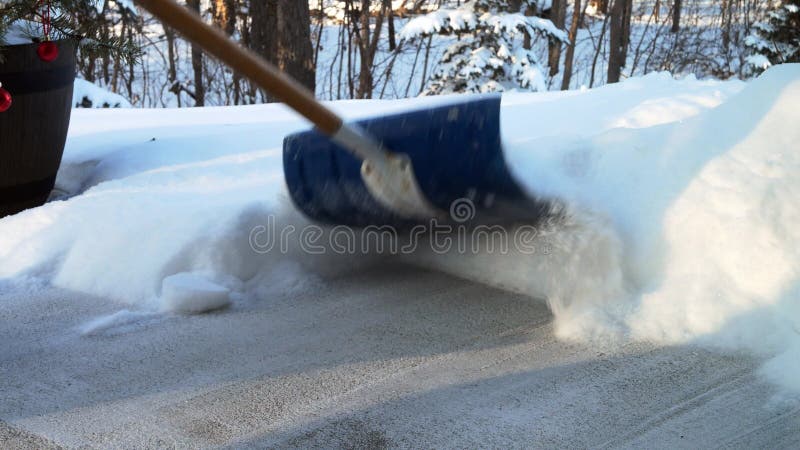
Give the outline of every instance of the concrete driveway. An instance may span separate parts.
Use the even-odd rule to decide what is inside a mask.
[[[614,447],[647,448],[706,447],[791,448],[800,446],[800,406],[774,400],[774,390],[756,375],[759,361],[744,355],[717,353],[690,347],[662,348],[639,343],[606,348],[559,341],[553,336],[551,315],[543,303],[438,273],[404,266],[378,264],[366,272],[326,279],[211,314],[185,317],[141,314],[137,318],[84,336],[80,325],[126,306],[51,287],[4,286],[0,298],[0,448],[90,447],[95,448],[289,448],[447,448]]]

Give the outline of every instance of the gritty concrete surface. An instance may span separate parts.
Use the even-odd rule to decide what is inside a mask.
[[[0,422],[0,448],[6,449],[27,450],[41,450],[60,449],[61,447],[48,440],[24,430],[21,430],[1,421]]]
[[[377,265],[367,272],[322,280],[258,300],[238,302],[230,309],[200,316],[154,316],[84,337],[79,327],[94,318],[120,310],[126,306],[54,288],[6,289],[0,296],[0,448],[338,448],[708,448],[800,448],[800,404],[783,399],[757,375],[759,360],[743,355],[720,353],[689,347],[660,348],[645,344],[628,344],[612,348],[564,342],[554,338],[551,313],[540,302],[436,273],[407,267]]]

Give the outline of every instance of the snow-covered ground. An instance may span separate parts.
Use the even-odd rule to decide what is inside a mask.
[[[535,94],[509,94],[503,97],[502,128],[508,159],[519,181],[537,195],[556,198],[568,205],[570,217],[536,238],[546,252],[443,254],[421,248],[411,255],[311,255],[296,239],[267,253],[253,247],[253,231],[269,227],[298,230],[308,225],[285,198],[280,147],[283,136],[308,125],[281,105],[173,110],[75,110],[58,185],[59,200],[0,221],[0,317],[8,325],[1,330],[0,438],[27,430],[66,445],[330,445],[351,442],[472,446],[481,438],[500,448],[534,442],[544,446],[651,446],[736,444],[754,447],[792,446],[800,440],[800,238],[795,225],[800,217],[800,109],[800,66],[776,67],[752,83],[701,81],[654,74],[594,90]],[[447,97],[330,104],[350,119],[448,101]],[[211,315],[182,315],[210,309]]]

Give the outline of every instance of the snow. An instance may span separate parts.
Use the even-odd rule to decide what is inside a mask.
[[[754,54],[747,57],[747,63],[753,66],[762,70],[765,70],[771,66],[772,64],[766,56],[761,54]]]
[[[786,65],[773,68],[723,105],[681,122],[634,130],[615,130],[585,139],[551,139],[542,135],[508,149],[509,163],[531,191],[565,200],[579,213],[574,230],[553,238],[568,250],[578,250],[582,255],[563,255],[567,264],[556,269],[575,283],[566,297],[557,291],[563,287],[553,285],[554,292],[544,292],[558,311],[560,332],[564,337],[583,337],[617,331],[638,339],[674,344],[700,340],[716,346],[748,349],[763,354],[779,355],[764,368],[791,389],[800,389],[797,359],[800,340],[800,234],[794,224],[800,217],[800,181],[800,156],[796,124],[800,119],[796,104],[800,97],[800,65]],[[604,264],[585,264],[600,259]],[[584,214],[589,224],[580,223]],[[602,290],[595,283],[602,278]]]
[[[473,2],[467,2],[461,7],[454,9],[443,9],[413,18],[401,29],[399,35],[400,39],[412,39],[441,32],[471,32],[480,24],[493,28],[495,33],[510,32],[527,28],[531,29],[531,34],[536,30],[567,40],[567,36],[565,32],[557,27],[549,20],[536,17],[529,17],[519,13],[484,13],[478,18],[473,10],[474,6]]]
[[[567,35],[549,20],[536,17],[528,17],[520,13],[500,12],[493,8],[486,12],[481,12],[485,6],[469,0],[456,9],[442,9],[411,19],[400,31],[401,44],[412,43],[435,33],[447,35],[446,40],[451,42],[441,59],[423,94],[472,93],[483,93],[519,90],[534,91],[546,91],[546,78],[535,47],[527,48],[526,43],[556,39],[567,42]]]
[[[83,336],[94,336],[104,334],[110,334],[113,332],[123,332],[143,322],[153,321],[158,319],[158,314],[150,312],[132,311],[124,309],[109,315],[96,318],[83,325],[80,330]]]
[[[114,4],[115,3],[120,7],[126,9],[131,13],[133,14],[137,14],[137,10],[136,8],[133,0],[114,0]],[[102,2],[98,2],[99,5],[102,5]],[[102,6],[100,6],[100,9],[102,9]]]
[[[73,103],[76,107],[97,108],[118,108],[123,107],[127,108],[131,107],[130,102],[120,95],[107,91],[84,79],[77,78],[74,83],[73,96]]]
[[[38,36],[39,30],[38,24],[28,21],[20,20],[10,24],[4,36],[3,35],[0,44],[5,45],[23,45],[33,43],[32,36]]]
[[[663,344],[688,343],[751,351],[766,358],[762,375],[785,388],[800,391],[798,365],[800,342],[800,235],[794,226],[800,218],[800,159],[796,104],[800,99],[800,66],[774,66],[753,83],[676,80],[664,72],[593,90],[504,95],[501,126],[509,162],[520,181],[534,194],[561,199],[571,213],[569,220],[540,236],[549,251],[531,255],[439,255],[423,251],[403,257],[408,261],[528,294],[532,298],[548,298],[560,338],[596,342],[600,339],[635,339]],[[62,200],[0,220],[0,288],[19,289],[30,283],[43,283],[128,304],[128,310],[87,325],[82,333],[101,333],[163,311],[198,312],[301,289],[323,271],[365,264],[369,257],[346,256],[310,257],[294,242],[284,251],[261,253],[252,248],[251,233],[257,226],[300,227],[307,225],[286,200],[279,149],[284,135],[308,126],[280,104],[179,110],[75,110],[58,186],[65,194]],[[448,97],[393,101],[350,101],[330,104],[349,119],[448,101]]]
[[[412,19],[403,27],[399,33],[400,39],[412,39],[424,35],[428,35],[438,33],[443,30],[462,31],[473,30],[477,24],[477,20],[473,11],[465,6],[457,9],[448,9],[438,10]]]
[[[111,3],[117,5],[121,9],[127,9],[129,13],[133,14],[137,14],[137,10],[133,0],[112,0]],[[91,0],[90,4],[92,4],[98,13],[102,13],[106,2],[103,0]]]
[[[222,308],[230,304],[230,290],[210,281],[200,274],[192,273],[179,273],[165,278],[162,284],[161,307],[162,311],[190,314],[206,312]]]

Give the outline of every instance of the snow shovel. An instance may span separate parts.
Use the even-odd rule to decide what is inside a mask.
[[[313,93],[252,52],[241,47],[219,30],[205,23],[196,15],[172,0],[136,0],[139,4],[167,25],[305,117],[317,127],[312,130],[285,137],[283,159],[285,176],[292,200],[305,215],[318,222],[358,226],[377,225],[406,225],[435,219],[462,222],[476,218],[484,222],[536,220],[548,212],[549,204],[529,198],[514,181],[506,165],[501,146],[499,117],[500,96],[459,96],[443,106],[348,123],[316,100]]]

